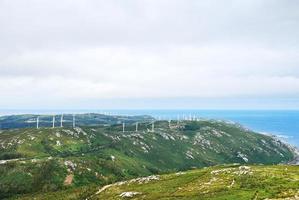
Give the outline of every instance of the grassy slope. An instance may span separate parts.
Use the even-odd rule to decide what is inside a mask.
[[[130,199],[144,199],[153,200],[157,199],[164,200],[176,199],[193,200],[205,199],[216,200],[221,200],[228,199],[233,200],[264,199],[268,198],[272,199],[287,198],[294,198],[299,195],[299,166],[252,166],[248,167],[236,166],[227,166],[225,167],[214,167],[198,170],[188,171],[183,174],[173,174],[160,176],[160,180],[154,180],[147,183],[142,183],[136,182],[130,183],[126,183],[120,186],[112,186],[101,193],[92,197],[91,199],[124,199],[118,196],[124,192],[132,191],[141,193]]]
[[[135,133],[133,125],[127,127],[128,132],[122,133],[121,125],[75,128],[63,128],[19,129],[0,132],[0,159],[22,158],[21,160],[0,165],[0,198],[18,194],[46,191],[54,191],[85,186],[90,184],[103,185],[140,176],[170,172],[189,169],[193,167],[201,167],[224,163],[255,163],[274,164],[290,160],[294,156],[288,147],[273,138],[263,135],[257,134],[236,125],[222,122],[211,121],[189,122],[181,122],[178,128],[174,122],[170,129],[167,122],[161,121],[156,123],[155,132],[146,132],[151,126],[147,124],[140,124],[139,131]],[[64,186],[63,181],[67,174],[74,174],[74,182],[69,186]],[[71,167],[64,162],[71,161],[76,167]],[[48,174],[52,175],[45,179]]]
[[[116,200],[120,199],[171,200],[177,199],[184,200],[202,200],[206,199],[213,200],[225,200],[272,199],[295,199],[299,194],[299,166],[288,166],[284,165],[268,166],[257,165],[253,166],[228,165],[224,166],[217,166],[177,173],[155,176],[158,180],[145,181],[141,179],[136,179],[129,181],[122,182],[122,184],[116,183],[112,185],[98,194],[95,194],[102,188],[94,186],[77,188],[64,191],[41,194],[30,195],[26,195],[18,199],[25,200],[34,198],[39,199],[66,199],[64,200],[83,199],[98,200],[103,199]],[[125,192],[139,192],[131,198],[123,198],[119,196]]]

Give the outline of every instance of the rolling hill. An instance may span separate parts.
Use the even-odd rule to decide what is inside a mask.
[[[128,179],[156,174],[162,174],[228,163],[255,164],[272,164],[285,163],[295,158],[294,149],[273,137],[255,133],[235,123],[212,120],[203,120],[199,121],[174,121],[170,123],[166,121],[156,121],[153,131],[152,123],[139,121],[138,132],[133,121],[127,124],[123,133],[121,124],[116,124],[89,126],[54,128],[29,128],[2,130],[0,134],[0,198],[18,198],[25,194],[42,193],[54,191],[61,196],[71,189],[73,197],[80,199],[85,198],[93,192],[97,187]]]

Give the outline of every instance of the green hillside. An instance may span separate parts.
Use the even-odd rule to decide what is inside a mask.
[[[111,200],[131,199],[158,200],[243,200],[259,200],[263,199],[272,200],[294,200],[298,199],[299,191],[299,166],[277,165],[271,165],[267,166],[259,165],[243,165],[235,164],[233,165],[223,165],[194,170],[163,175],[154,175],[146,177],[137,178],[126,181],[119,182],[101,187],[93,185],[89,187],[82,187],[74,189],[69,189],[64,191],[39,194],[28,195],[18,198],[19,200],[40,199],[44,200],[59,199],[69,200],[77,199],[100,200],[104,199]]]
[[[152,124],[139,122],[138,131],[135,131],[135,123],[127,124],[123,133],[121,125],[111,125],[85,126],[73,128],[67,128],[13,129],[1,131],[0,136],[0,198],[7,198],[25,194],[58,191],[72,190],[76,198],[86,189],[86,195],[93,191],[93,185],[97,187],[109,184],[118,181],[131,179],[136,177],[173,172],[227,163],[234,163],[253,164],[257,163],[266,164],[276,164],[292,160],[295,156],[293,150],[287,145],[272,137],[255,133],[236,124],[226,122],[209,120],[189,121],[178,122],[174,121],[169,124],[167,121],[156,121],[152,132]]]
[[[89,198],[93,200],[107,199],[111,200],[124,199],[139,199],[154,200],[158,199],[163,200],[170,200],[174,199],[187,200],[198,200],[202,199],[217,200],[227,200],[274,199],[298,199],[299,191],[299,166],[246,166],[233,165],[231,166],[226,166],[212,167],[199,170],[195,170],[167,175],[146,177],[115,184],[98,191]]]

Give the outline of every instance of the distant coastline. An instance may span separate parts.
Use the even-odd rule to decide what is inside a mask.
[[[63,110],[16,110],[18,109],[12,110],[6,109],[8,110],[0,110],[0,116],[6,115],[21,114],[51,114],[74,113],[89,113],[91,112],[96,113],[126,115],[150,115],[156,118],[165,119],[169,120],[170,119],[176,120],[178,118],[183,119],[183,117],[195,117],[229,121],[233,121],[240,124],[243,126],[260,133],[270,133],[291,144],[299,147],[299,110],[195,110],[188,109],[184,110],[183,109],[163,110],[152,110],[146,109],[142,110],[140,109],[136,110],[122,109],[117,110],[109,109],[111,110],[99,109],[85,109],[73,110],[69,109]]]

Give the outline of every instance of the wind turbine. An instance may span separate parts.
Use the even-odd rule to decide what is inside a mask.
[[[136,132],[138,132],[138,122],[136,122]]]
[[[73,114],[73,128],[75,128],[75,114]]]
[[[36,123],[36,128],[39,129],[39,117],[37,117],[36,121],[37,125]]]
[[[55,128],[55,115],[53,115],[52,124],[52,128]]]
[[[154,120],[152,123],[152,132],[154,132],[154,127],[155,129],[154,124]]]
[[[124,134],[125,130],[125,124],[124,121],[122,125],[124,126],[122,126],[123,130],[122,130]]]
[[[63,127],[63,113],[61,116],[60,126]]]

